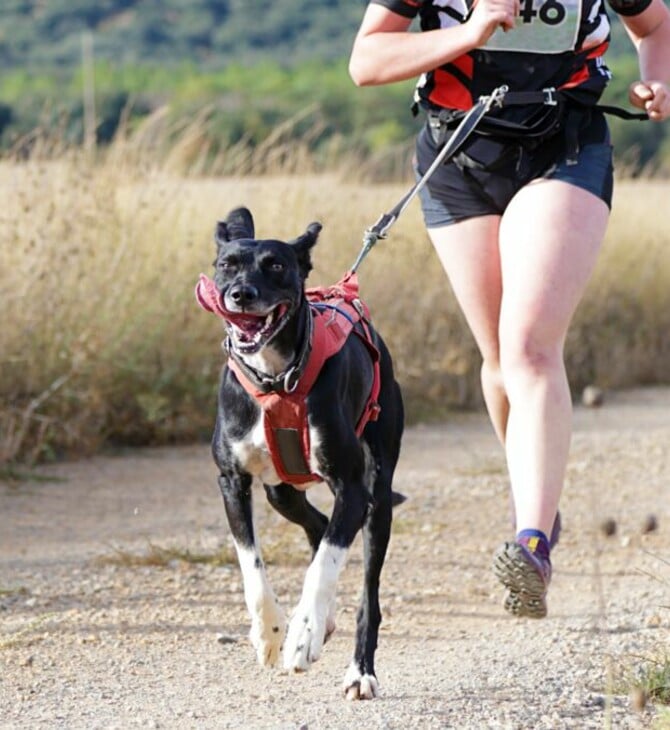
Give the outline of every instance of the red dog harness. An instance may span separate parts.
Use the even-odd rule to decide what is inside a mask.
[[[233,356],[229,358],[228,365],[245,389],[259,404],[263,411],[265,435],[274,468],[281,480],[304,489],[308,483],[322,480],[321,476],[311,472],[309,467],[310,445],[306,399],[327,359],[339,352],[352,332],[364,343],[372,359],[374,374],[371,390],[362,413],[355,427],[356,434],[360,436],[368,422],[377,419],[380,408],[377,402],[380,389],[379,351],[373,342],[369,325],[369,311],[358,295],[358,279],[355,273],[349,272],[337,283],[329,287],[307,289],[305,293],[308,301],[311,318],[310,349],[306,364],[296,380],[292,380],[290,369],[279,387],[268,389],[251,379]],[[222,304],[220,294],[213,281],[202,274],[196,288],[196,298],[201,307],[225,319],[226,312]]]

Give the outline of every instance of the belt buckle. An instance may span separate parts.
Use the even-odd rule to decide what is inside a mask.
[[[544,95],[544,99],[543,104],[551,106],[558,106],[558,101],[555,96],[556,90],[553,86],[550,88],[544,88],[542,91]]]

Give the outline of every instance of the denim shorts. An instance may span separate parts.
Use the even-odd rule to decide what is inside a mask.
[[[576,161],[567,162],[566,146],[561,138],[540,150],[528,153],[531,157],[535,155],[539,161],[536,171],[527,176],[464,169],[451,160],[439,167],[419,194],[425,223],[428,228],[444,226],[473,217],[487,215],[502,215],[510,201],[519,190],[533,180],[542,179],[560,180],[590,192],[602,200],[611,208],[613,181],[612,147],[606,121],[601,112],[593,113],[589,126],[579,133],[579,148]],[[418,137],[416,146],[415,171],[417,179],[424,173],[439,150],[432,137],[428,127],[424,126]]]

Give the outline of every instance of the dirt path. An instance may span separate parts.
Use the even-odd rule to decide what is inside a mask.
[[[457,416],[442,426],[412,428],[406,435],[395,487],[410,498],[397,512],[382,588],[383,624],[376,663],[383,696],[374,702],[350,703],[340,697],[340,684],[351,654],[355,611],[361,584],[361,550],[357,540],[339,588],[338,629],[319,662],[306,675],[292,676],[259,668],[246,638],[248,624],[237,564],[196,563],[196,555],[210,556],[231,545],[207,447],[144,451],[43,468],[40,473],[59,479],[0,486],[0,728],[324,728],[336,730],[391,728],[670,728],[662,706],[634,709],[629,694],[633,673],[667,657],[670,634],[670,389],[653,389],[610,395],[601,409],[577,409],[575,436],[562,508],[565,530],[554,557],[555,574],[546,621],[511,620],[500,608],[501,593],[490,571],[491,552],[510,532],[504,460],[483,415]],[[307,553],[302,535],[256,500],[270,579],[287,610],[298,600]],[[605,517],[616,520],[617,533],[607,538],[599,528]],[[324,508],[330,503],[325,491],[317,487],[312,496]],[[653,513],[659,528],[644,534],[645,520]],[[151,552],[159,565],[131,564]],[[179,550],[169,560],[156,547]]]

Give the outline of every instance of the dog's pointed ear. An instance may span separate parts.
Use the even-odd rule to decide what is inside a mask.
[[[312,268],[311,259],[311,248],[316,244],[322,225],[318,222],[311,222],[308,226],[304,234],[288,242],[293,248],[297,256],[303,278],[306,278]]]
[[[253,239],[255,235],[255,228],[253,218],[250,212],[247,208],[241,207],[233,210],[229,213],[226,219],[218,222],[215,231],[215,239],[218,246],[230,241],[237,239]]]

